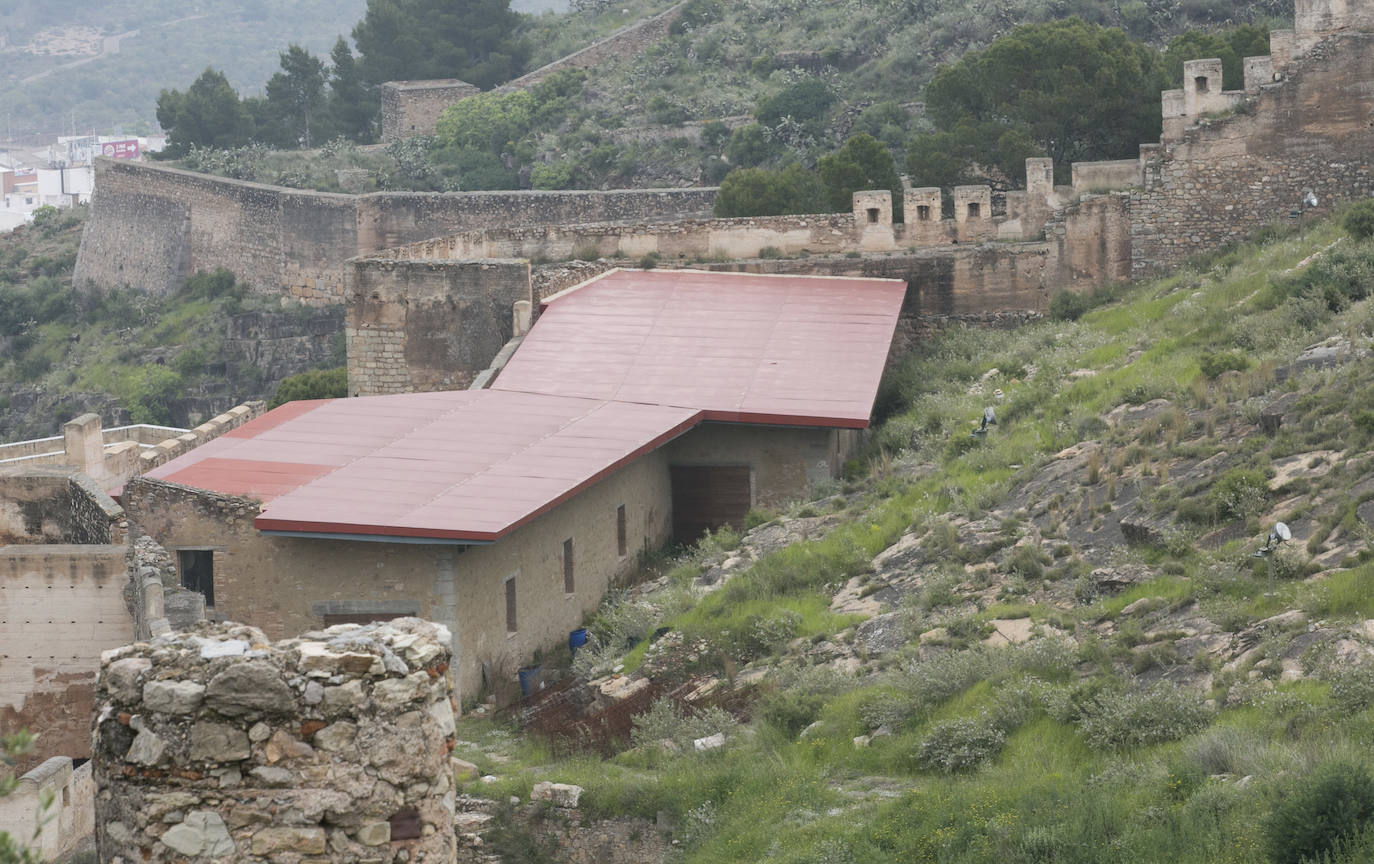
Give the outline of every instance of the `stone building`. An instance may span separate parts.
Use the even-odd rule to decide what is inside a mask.
[[[562,643],[614,582],[633,575],[639,553],[726,523],[738,524],[752,507],[777,505],[836,475],[869,418],[905,293],[902,283],[889,280],[787,277],[681,271],[616,271],[547,301],[542,315],[491,389],[403,394],[288,404],[127,484],[121,501],[138,523],[179,558],[184,584],[200,586],[213,613],[249,623],[276,637],[339,623],[415,615],[442,623],[453,631],[458,690],[465,698],[509,680],[537,651]]]

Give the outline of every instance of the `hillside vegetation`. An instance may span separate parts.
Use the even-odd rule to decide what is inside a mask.
[[[808,171],[858,133],[869,134],[926,185],[980,180],[1002,186],[1021,182],[1019,162],[1029,155],[1052,154],[1064,174],[1073,159],[1118,158],[1159,133],[1158,91],[1179,74],[1184,59],[1224,54],[1233,79],[1239,68],[1237,53],[1265,52],[1269,22],[1290,23],[1292,2],[1246,4],[1144,0],[1129,3],[949,0],[825,0],[691,0],[668,38],[637,54],[602,63],[588,74],[566,72],[525,93],[485,94],[454,108],[436,136],[364,153],[337,142],[326,152],[270,155],[261,150],[194,154],[187,167],[267,182],[337,189],[336,169],[364,169],[364,188],[455,189],[644,187],[719,183],[733,169],[797,165]],[[663,0],[579,4],[567,14],[526,17],[493,54],[528,53],[527,68],[538,67],[673,4]],[[956,64],[970,52],[1005,43],[1017,26],[1065,22],[1076,15],[1081,29],[1050,29],[1051,38],[1020,35],[971,75]],[[933,94],[924,91],[943,65],[955,70]],[[360,70],[379,47],[360,44]],[[1000,101],[1012,92],[1021,94],[1010,112]],[[397,70],[404,59],[387,54],[383,59]],[[912,140],[919,140],[915,162],[907,163]]]
[[[161,298],[120,288],[100,293],[77,291],[71,282],[85,209],[66,211],[42,207],[31,225],[0,236],[0,442],[59,434],[62,422],[90,410],[104,415],[107,425],[129,422],[192,426],[244,400],[271,399],[281,380],[315,369],[343,365],[342,312],[338,307],[308,308],[251,292],[226,271],[192,276],[176,294]],[[328,396],[313,377],[304,392]]]
[[[609,744],[610,759],[467,717],[459,753],[492,777],[463,791],[494,802],[496,850],[539,848],[538,822],[509,821],[508,795],[526,799],[536,779],[584,785],[583,808],[596,815],[659,819],[692,862],[1229,862],[1368,861],[1374,849],[1374,783],[1368,745],[1374,732],[1374,380],[1374,246],[1327,223],[1298,237],[1286,232],[1194,262],[1170,277],[1055,300],[1056,317],[1009,332],[952,330],[922,345],[887,378],[881,424],[846,482],[783,514],[751,514],[749,532],[723,531],[660,570],[659,578],[610,599],[589,623],[597,648],[580,653],[570,672],[593,678],[589,693],[630,693],[643,675],[669,689],[689,679],[695,695],[655,703],[628,739]],[[1292,526],[1293,540],[1255,557],[1278,520]],[[1000,421],[986,436],[969,435],[987,405]],[[723,732],[724,747],[699,753],[693,741]]]

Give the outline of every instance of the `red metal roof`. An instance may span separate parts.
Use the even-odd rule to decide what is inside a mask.
[[[856,428],[866,428],[905,295],[905,283],[895,280],[741,274],[694,271],[614,271],[547,302],[538,321],[493,385],[493,389],[699,408],[707,420]]]
[[[682,433],[699,421],[699,412],[688,409],[485,390],[439,392],[287,404],[148,473],[150,477],[223,493],[256,497],[266,505],[254,524],[260,530],[480,541],[492,541],[545,512],[631,460]]]
[[[202,489],[260,499],[265,505],[254,525],[262,531],[482,542],[503,536],[703,420],[862,428],[866,427],[905,292],[901,281],[705,273],[615,271],[551,302],[498,381],[497,388],[289,403],[150,472],[148,476]]]

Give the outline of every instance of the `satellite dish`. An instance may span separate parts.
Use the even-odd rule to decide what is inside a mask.
[[[1283,522],[1276,522],[1274,529],[1274,533],[1280,542],[1286,542],[1292,539],[1292,534],[1290,528]]]

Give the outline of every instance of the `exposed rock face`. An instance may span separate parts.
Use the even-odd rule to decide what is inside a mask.
[[[452,654],[447,629],[414,618],[367,626],[343,625],[271,645],[257,629],[230,624],[205,625],[106,653],[98,687],[94,762],[97,839],[101,862],[236,861],[251,864],[313,862],[452,862],[455,852],[454,791],[449,753],[453,745],[455,707],[447,673]]]

